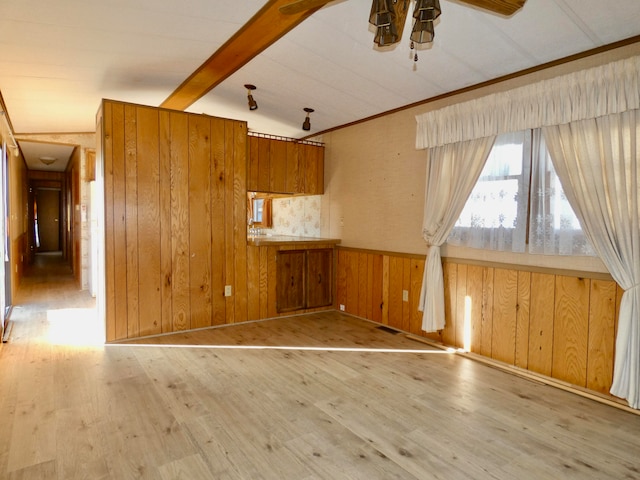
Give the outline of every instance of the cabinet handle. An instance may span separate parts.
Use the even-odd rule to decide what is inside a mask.
[[[322,282],[322,275],[320,274],[318,274],[318,283],[321,284]]]
[[[291,285],[293,288],[294,284],[294,278],[292,275],[291,280]]]

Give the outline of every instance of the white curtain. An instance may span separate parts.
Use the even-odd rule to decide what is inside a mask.
[[[440,252],[440,247],[445,241],[458,218],[481,172],[495,140],[495,136],[437,147],[428,150],[424,217],[423,218],[423,236],[429,248],[424,273],[419,308],[423,312],[422,331],[431,332],[443,329],[445,320],[443,275]]]
[[[596,255],[589,242],[564,192],[559,178],[553,165],[549,151],[540,129],[534,129],[533,134],[533,147],[530,207],[529,253],[551,255]]]
[[[625,290],[619,312],[614,369],[614,380],[610,391],[614,395],[626,399],[631,407],[640,409],[640,167],[640,110],[631,110],[625,112],[577,122],[544,128],[543,133],[566,195],[591,243],[617,283]]]

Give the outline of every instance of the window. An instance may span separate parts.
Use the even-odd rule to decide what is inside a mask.
[[[498,136],[479,179],[447,241],[449,244],[502,251],[571,255],[594,255],[566,198],[552,164],[549,153],[539,130],[527,130]]]

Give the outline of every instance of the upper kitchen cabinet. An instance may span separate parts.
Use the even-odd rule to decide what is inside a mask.
[[[249,136],[248,143],[248,158],[247,189],[251,191],[271,193],[316,195],[324,193],[324,145],[314,142],[298,141],[294,139],[273,138],[258,136]]]

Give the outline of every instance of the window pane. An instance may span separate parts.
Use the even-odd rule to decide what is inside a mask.
[[[516,132],[500,135],[497,139],[481,175],[468,200],[462,213],[447,242],[456,245],[504,251],[525,252],[526,218],[529,180],[530,132]]]

